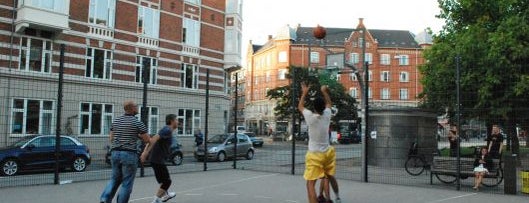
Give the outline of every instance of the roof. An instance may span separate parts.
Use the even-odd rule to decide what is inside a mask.
[[[378,43],[378,47],[387,48],[420,48],[419,44],[415,40],[413,34],[408,31],[402,30],[387,30],[369,29],[368,31],[371,35]]]
[[[328,45],[343,46],[346,38],[350,36],[354,29],[348,28],[326,28],[326,31],[325,44]],[[294,43],[297,44],[315,44],[320,43],[320,40],[316,39],[313,35],[313,31],[314,27],[298,27],[296,30],[296,35],[297,37]]]
[[[252,44],[253,53],[254,53],[261,49],[262,47],[262,45],[258,45]]]
[[[425,30],[421,32],[415,37],[416,42],[420,45],[427,44],[433,44],[433,40],[432,35],[427,31],[429,30]]]

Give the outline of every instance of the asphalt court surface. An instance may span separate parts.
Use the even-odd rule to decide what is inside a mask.
[[[307,202],[305,187],[305,183],[302,176],[239,170],[219,170],[204,172],[172,174],[173,185],[169,190],[177,192],[177,196],[168,202],[179,203],[226,203],[230,202],[251,203],[302,203]],[[488,202],[515,203],[529,203],[529,196],[513,196],[483,193],[473,193],[433,188],[412,187],[393,185],[366,183],[355,181],[339,180],[342,202],[349,203],[409,202],[430,203],[444,202],[465,203],[484,203]],[[107,181],[90,181],[88,182],[77,182],[61,185],[47,185],[0,188],[0,202],[41,203],[67,203],[71,202],[86,203],[98,202],[100,194]],[[131,203],[150,203],[157,186],[155,178],[151,177],[137,178],[131,198]]]

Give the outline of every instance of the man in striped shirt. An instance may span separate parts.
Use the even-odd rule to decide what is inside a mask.
[[[100,202],[105,203],[111,203],[120,185],[121,185],[117,198],[117,203],[127,203],[131,194],[138,163],[138,149],[137,142],[140,138],[145,143],[149,142],[150,138],[147,132],[146,126],[136,118],[138,111],[138,106],[132,101],[126,101],[124,104],[124,108],[125,114],[115,119],[112,124],[110,133],[111,151],[111,157],[112,173],[111,180],[109,181],[100,198]]]

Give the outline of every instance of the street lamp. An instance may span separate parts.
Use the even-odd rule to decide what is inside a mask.
[[[350,73],[355,74],[358,79],[358,82],[361,90],[360,91],[363,97],[361,101],[361,107],[358,114],[361,119],[362,123],[362,127],[361,128],[364,135],[362,143],[362,179],[364,182],[368,182],[368,163],[367,159],[368,143],[367,141],[369,136],[368,127],[368,116],[369,104],[368,100],[369,84],[369,66],[365,59],[366,51],[366,34],[367,30],[363,27],[359,27],[361,28],[352,29],[353,32],[359,32],[362,34],[362,70],[355,66],[354,64],[346,62],[344,52],[344,66],[352,70],[350,71],[338,71],[337,74]],[[321,40],[321,43],[324,43],[324,39],[327,33],[325,28],[319,25],[313,30],[313,36],[317,39]],[[320,48],[324,49],[328,54],[336,54],[336,53],[321,45]],[[309,43],[308,51],[309,50],[308,56],[309,58],[309,69],[311,64],[310,57],[311,53],[311,43]],[[332,72],[336,71],[337,67],[330,68],[326,68],[326,70]],[[360,73],[363,69],[364,77],[362,78]]]

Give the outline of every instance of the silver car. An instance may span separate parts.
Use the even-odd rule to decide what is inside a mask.
[[[215,160],[221,162],[226,160],[227,158],[244,157],[249,160],[253,159],[255,150],[252,145],[251,139],[245,134],[238,134],[237,136],[238,140],[237,145],[237,156],[234,155],[235,137],[233,134],[218,134],[220,135],[215,135],[208,139],[207,143],[208,147],[207,152],[207,160]],[[195,158],[199,161],[204,160],[206,152],[204,145],[199,145],[196,149],[194,153]]]

